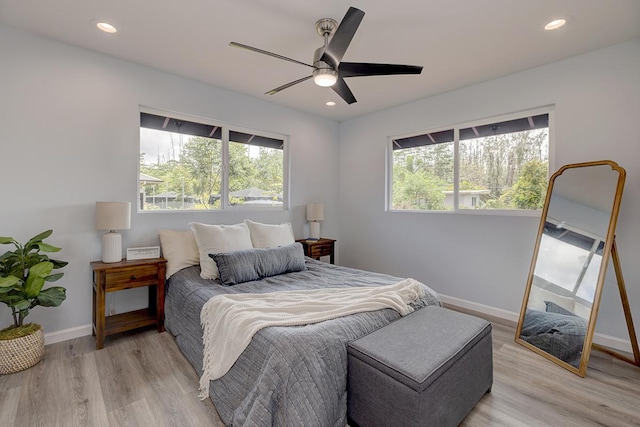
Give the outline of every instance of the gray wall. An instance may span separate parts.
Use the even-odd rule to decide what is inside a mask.
[[[617,232],[623,269],[636,325],[640,324],[640,264],[636,261],[640,256],[640,154],[637,124],[640,114],[640,39],[597,51],[344,122],[340,125],[340,230],[341,264],[417,278],[444,295],[466,302],[472,307],[513,318],[520,309],[540,216],[473,215],[458,213],[398,213],[385,211],[385,158],[388,136],[484,118],[547,105],[555,105],[553,169],[568,163],[606,159],[614,160],[628,171]],[[596,331],[628,340],[616,285],[609,273]]]
[[[101,233],[94,229],[95,202],[101,200],[131,201],[134,207],[139,193],[136,182],[139,153],[139,105],[204,117],[243,127],[289,135],[291,162],[291,210],[275,212],[231,213],[190,213],[132,214],[131,230],[122,231],[124,247],[159,245],[157,230],[161,228],[186,229],[189,221],[229,224],[248,218],[266,222],[292,221],[296,237],[306,237],[304,207],[308,201],[324,201],[326,212],[322,226],[323,236],[337,237],[338,224],[337,191],[338,123],[216,88],[173,75],[118,60],[83,49],[26,34],[0,25],[0,129],[2,190],[0,216],[0,236],[11,236],[23,241],[48,228],[55,230],[50,243],[63,247],[58,258],[69,261],[60,285],[67,287],[67,299],[60,308],[35,308],[27,319],[43,324],[47,333],[72,329],[69,333],[52,339],[50,333],[48,342],[74,335],[90,333],[92,297],[90,261],[101,258]],[[117,312],[144,305],[146,288],[113,294],[112,305]],[[11,322],[9,309],[3,304],[0,308],[0,326]]]

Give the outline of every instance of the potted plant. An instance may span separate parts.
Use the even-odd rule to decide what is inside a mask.
[[[13,325],[0,331],[0,374],[8,374],[29,368],[39,362],[44,353],[44,335],[42,327],[36,323],[24,324],[24,319],[35,306],[53,307],[58,306],[66,299],[66,289],[58,286],[43,289],[46,282],[54,282],[60,279],[64,273],[51,273],[56,269],[66,266],[67,262],[50,259],[45,253],[57,252],[62,249],[43,242],[52,234],[52,230],[48,230],[32,238],[23,245],[11,237],[0,237],[0,244],[14,246],[15,250],[4,253],[0,258],[0,301],[12,309]]]

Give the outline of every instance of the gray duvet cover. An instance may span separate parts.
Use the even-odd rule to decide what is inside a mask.
[[[310,325],[285,327],[269,327],[259,331],[228,373],[221,378],[210,382],[210,397],[223,421],[230,426],[346,426],[346,383],[347,361],[346,344],[399,318],[399,314],[390,308],[373,312],[361,313]],[[202,373],[203,346],[200,313],[202,306],[213,296],[225,293],[261,293],[287,290],[391,285],[399,282],[400,278],[333,265],[306,258],[307,270],[224,287],[215,281],[200,279],[198,266],[184,269],[173,275],[167,282],[167,291],[165,304],[166,328],[173,334],[180,349],[197,372]],[[437,294],[425,286],[427,295],[415,304],[415,309],[427,305],[441,305]]]

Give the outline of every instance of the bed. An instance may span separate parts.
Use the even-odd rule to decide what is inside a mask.
[[[582,353],[588,325],[588,320],[574,314],[552,302],[546,301],[546,311],[528,309],[526,310],[521,333],[521,339],[579,369]]]
[[[346,386],[347,356],[346,344],[396,320],[400,315],[390,308],[376,311],[360,313],[304,326],[270,327],[260,330],[232,367],[223,377],[210,382],[209,395],[224,423],[228,425],[267,426],[346,426]],[[220,284],[220,280],[202,279],[199,265],[180,269],[168,279],[165,304],[165,327],[175,338],[177,345],[197,372],[202,375],[203,346],[200,313],[203,305],[216,294],[261,293],[294,290],[392,285],[402,280],[396,277],[328,264],[304,257],[305,269],[228,286]],[[438,295],[425,285],[425,295],[411,305],[416,309],[429,305],[441,305]]]

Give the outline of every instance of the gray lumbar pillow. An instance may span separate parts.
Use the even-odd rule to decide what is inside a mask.
[[[306,269],[304,251],[300,242],[273,248],[260,248],[241,250],[223,253],[209,254],[217,265],[220,277],[220,282],[225,285],[231,285],[291,272],[302,271]]]

